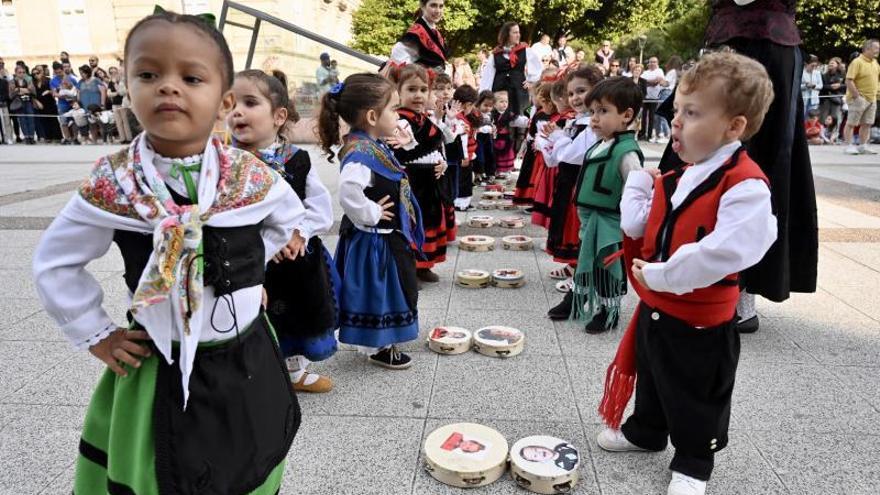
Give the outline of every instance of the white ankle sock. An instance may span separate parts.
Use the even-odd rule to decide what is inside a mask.
[[[290,377],[293,383],[297,383],[307,371],[307,367],[311,362],[303,356],[292,356],[288,361]],[[313,383],[318,378],[311,374],[306,380],[306,385]]]

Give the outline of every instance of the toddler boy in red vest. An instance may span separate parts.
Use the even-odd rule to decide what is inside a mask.
[[[758,262],[776,239],[776,221],[772,213],[768,182],[761,170],[748,156],[740,143],[756,133],[773,98],[772,85],[763,66],[750,58],[730,53],[717,53],[704,56],[696,66],[682,75],[677,90],[672,131],[673,149],[687,165],[661,176],[658,172],[634,171],[628,176],[621,203],[621,220],[627,264],[631,264],[630,279],[641,300],[606,377],[606,391],[599,410],[609,428],[598,434],[598,445],[609,452],[665,450],[669,437],[676,451],[670,466],[672,474],[668,495],[703,495],[714,464],[714,453],[727,446],[731,399],[740,347],[735,306],[739,296],[738,273]],[[635,383],[635,411],[620,428],[620,420]]]

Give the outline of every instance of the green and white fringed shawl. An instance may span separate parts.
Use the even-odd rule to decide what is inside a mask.
[[[579,207],[578,213],[581,224],[580,234],[581,244],[577,267],[573,280],[573,302],[571,319],[586,321],[591,319],[605,307],[608,311],[606,326],[611,325],[619,315],[622,297],[625,292],[625,273],[618,259],[615,255],[621,248],[623,236],[620,226],[620,214]]]

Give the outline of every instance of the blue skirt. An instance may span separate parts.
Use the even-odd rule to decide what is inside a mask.
[[[269,297],[267,315],[278,333],[278,344],[284,357],[303,356],[310,361],[323,361],[336,353],[336,329],[338,325],[338,308],[340,279],[329,253],[319,238],[313,237],[309,242],[306,255],[293,261],[286,260],[279,263],[270,263],[266,271],[266,291]]]
[[[336,264],[342,283],[339,301],[340,309],[340,326],[339,341],[347,344],[379,348],[416,339],[418,335],[417,300],[418,294],[414,254],[406,241],[400,233],[384,234],[369,233],[355,229],[348,221],[348,227],[342,230],[336,254]]]

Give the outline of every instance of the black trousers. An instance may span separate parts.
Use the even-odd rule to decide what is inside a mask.
[[[622,426],[622,432],[630,442],[645,449],[658,451],[665,449],[668,436],[676,450],[669,469],[702,480],[709,480],[714,464],[714,453],[727,446],[732,394],[740,349],[739,335],[735,328],[736,318],[718,327],[699,329],[641,303],[637,330],[637,379],[634,412]]]

